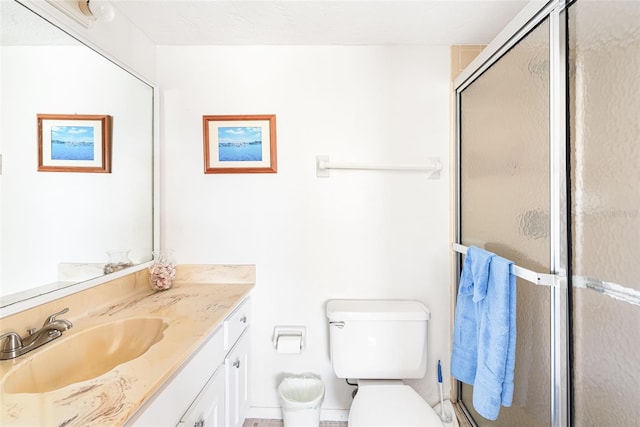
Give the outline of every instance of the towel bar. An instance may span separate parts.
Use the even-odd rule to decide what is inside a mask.
[[[514,264],[512,267],[511,273],[516,276],[537,285],[553,287],[562,287],[566,286],[566,277],[560,276],[556,274],[540,273],[518,266]],[[468,247],[457,243],[452,243],[452,250],[465,255]]]
[[[316,156],[316,157],[316,175],[319,177],[329,177],[329,169],[336,169],[365,170],[409,171],[422,172],[429,172],[428,178],[439,178],[439,174],[442,169],[442,164],[438,158],[429,158],[430,164],[420,165],[385,164],[365,163],[330,162],[329,156]]]

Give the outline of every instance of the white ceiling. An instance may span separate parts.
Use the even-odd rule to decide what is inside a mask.
[[[111,0],[118,14],[127,18],[158,45],[247,45],[251,44],[320,45],[359,45],[414,44],[440,45],[463,44],[487,44],[526,4],[528,0],[416,0],[404,1],[382,0],[373,1],[359,0],[332,0],[260,1],[238,0],[229,1],[209,0]]]

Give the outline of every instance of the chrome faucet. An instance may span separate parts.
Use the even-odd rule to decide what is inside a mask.
[[[63,319],[56,319],[56,317],[69,311],[70,309],[66,308],[61,311],[50,315],[45,321],[42,328],[38,330],[32,329],[28,331],[29,335],[21,338],[19,334],[15,332],[10,332],[0,335],[0,360],[12,359],[22,355],[51,341],[61,336],[63,331],[70,329],[73,325],[70,321]]]

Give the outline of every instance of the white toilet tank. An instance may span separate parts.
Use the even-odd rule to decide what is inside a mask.
[[[396,379],[421,378],[425,376],[427,357],[427,321],[430,317],[430,312],[421,302],[406,300],[330,300],[327,305],[327,316],[329,320],[329,332],[331,360],[336,376],[340,378],[365,379]]]

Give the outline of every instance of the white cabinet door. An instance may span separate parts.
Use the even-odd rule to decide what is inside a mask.
[[[225,407],[226,427],[241,427],[246,417],[249,406],[249,363],[250,341],[250,326],[244,332],[225,360],[225,380],[226,384],[225,397],[226,402]]]
[[[207,383],[201,392],[184,415],[178,425],[180,427],[223,427],[225,422],[225,417],[224,413],[225,409],[225,380],[224,367],[221,365]]]

